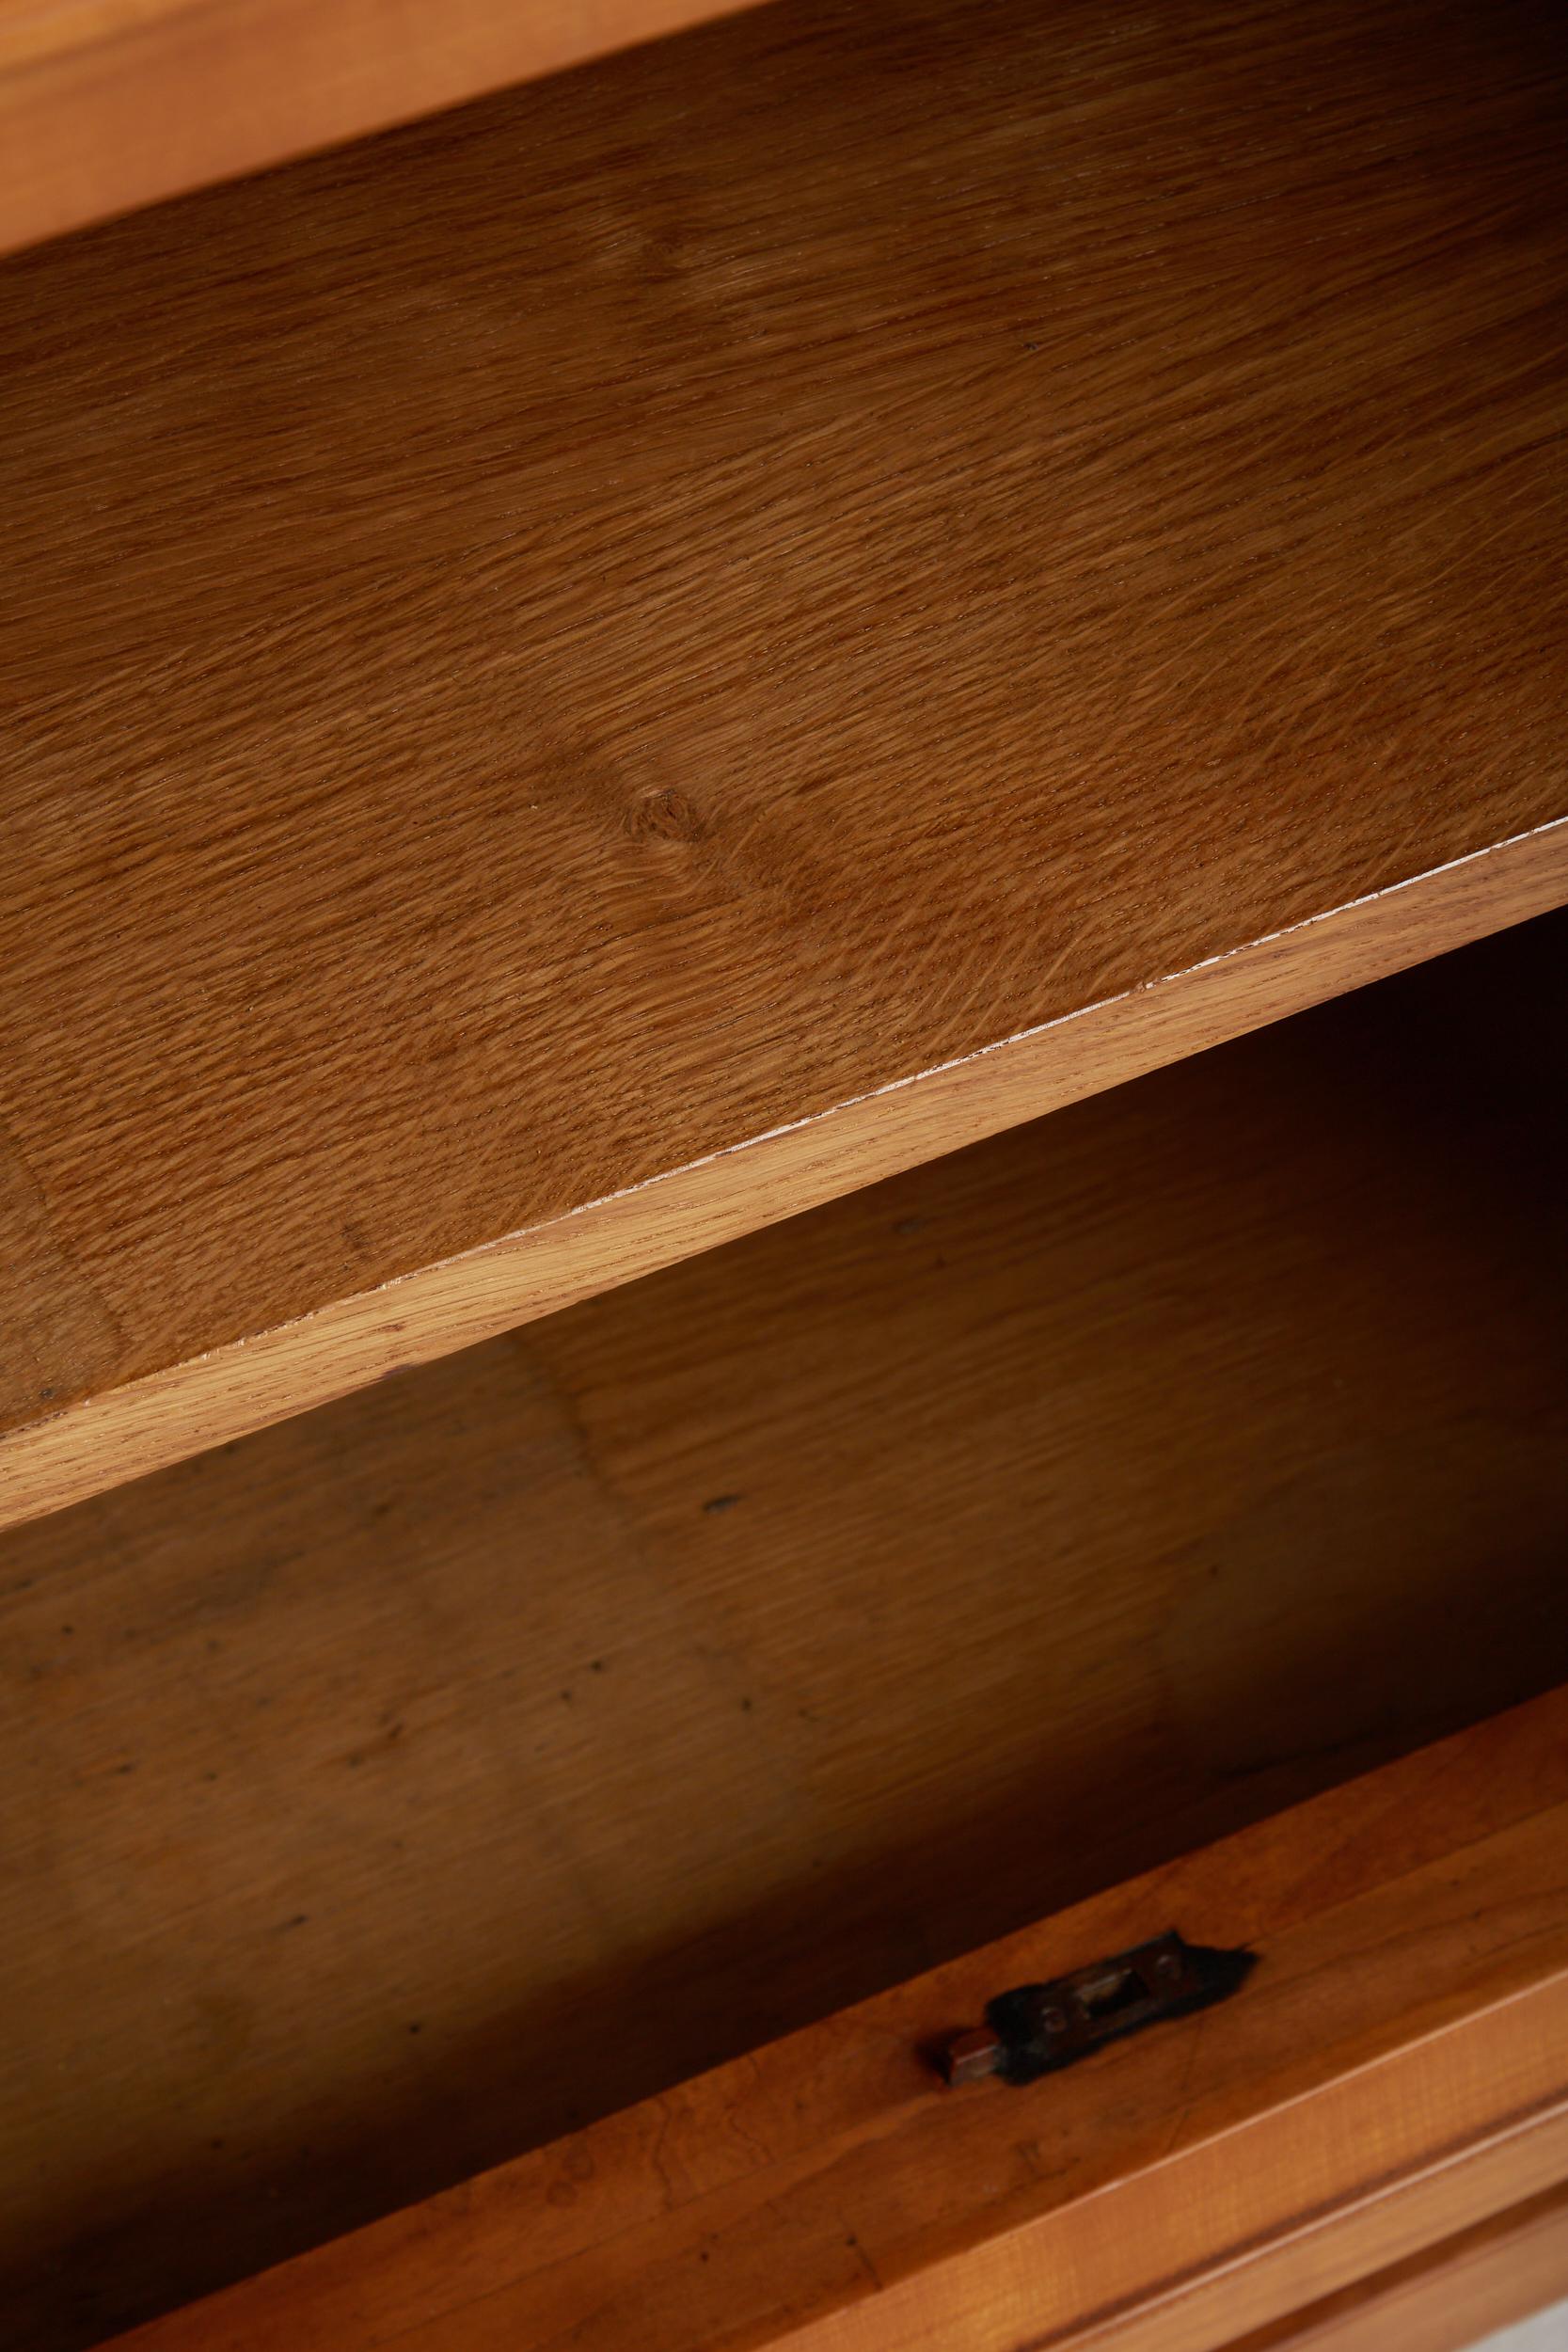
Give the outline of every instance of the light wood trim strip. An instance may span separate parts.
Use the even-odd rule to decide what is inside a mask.
[[[1468,2352],[1485,2338],[1568,2296],[1568,2187],[1558,2185],[1487,2221],[1227,2348],[1227,2352]]]
[[[137,2352],[701,2352],[788,2344],[794,2352],[1199,2352],[1342,2289],[1568,2178],[1568,1692],[1559,1692],[1197,1854],[128,2339]],[[1133,2039],[1027,2092],[937,2086],[921,2052],[1007,1983],[1054,1974],[1173,1922],[1196,1940],[1255,1943],[1263,1958],[1243,1996],[1201,2017]]]
[[[732,12],[749,0],[442,0],[397,6],[386,0],[15,0],[0,13],[0,252],[9,252],[129,211],[448,108],[482,94]]]
[[[1568,900],[1568,818],[1448,866],[782,1129],[255,1336],[84,1398],[64,1410],[0,1436],[0,1527],[22,1522],[346,1393],[397,1370],[444,1355],[1372,981]]]

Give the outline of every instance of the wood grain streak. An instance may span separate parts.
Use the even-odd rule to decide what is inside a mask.
[[[5,690],[4,1116],[49,1248],[89,1303],[92,1336],[8,1365],[5,1513],[33,1514],[620,1280],[1563,898],[1561,314],[1568,254],[1561,17],[1524,0],[1148,7],[783,0],[784,4],[13,260],[0,272],[1,682]],[[0,1305],[38,1329],[25,1266]]]
[[[1568,2176],[1568,1700],[1560,1692],[1513,1723],[1504,1719],[1162,1870],[402,2216],[125,2340],[127,2352],[527,2351],[569,2342],[582,2352],[684,2352],[787,2344],[803,2352],[1200,2352],[1411,2256]],[[1028,2093],[942,2091],[922,2052],[1000,1985],[1047,1977],[1174,1916],[1205,1941],[1254,1943],[1263,1959],[1243,1996],[1182,2026],[1133,2039]],[[1449,1812],[1456,1789],[1468,1791],[1464,1829]]]
[[[1560,1207],[1568,968],[1559,915],[1146,1079],[8,1535],[0,1544],[0,1826],[8,1929],[0,1943],[0,2288],[8,2352],[63,2352],[303,2249],[697,2073],[1568,1677],[1568,1277]],[[1449,1773],[1440,1836],[1463,1844],[1507,1779],[1531,1806],[1568,1762],[1497,1730],[1472,1788]],[[1316,1883],[1355,1860],[1324,1831]]]

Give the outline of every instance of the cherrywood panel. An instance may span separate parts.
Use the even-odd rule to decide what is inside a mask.
[[[9,1868],[0,1963],[0,2274],[9,2352],[61,2352],[431,2192],[1568,1675],[1568,1401],[1562,1393],[1565,923],[1553,917],[361,1395],[8,1535],[0,1546],[0,1846]]]
[[[1516,1720],[1489,1724],[985,1950],[127,2340],[131,2352],[524,2352],[569,2342],[582,2352],[693,2352],[788,2344],[805,2352],[1031,2352],[1043,2344],[1138,2352],[1202,2352],[1243,2325],[1267,2322],[1568,2176],[1568,1698],[1560,1692]],[[944,2091],[925,2053],[1004,1985],[1051,1977],[1174,1920],[1196,1939],[1256,1947],[1261,1961],[1243,1994],[1203,2017],[1129,2040],[1021,2094],[994,2083]]]
[[[489,90],[725,13],[747,0],[0,0],[0,251],[8,251],[144,205],[434,112]]]
[[[782,5],[14,260],[0,274],[0,461],[9,530],[0,604],[6,702],[4,1312],[5,1511],[34,1513],[894,1169],[1565,896],[1560,316],[1568,233],[1560,16],[1519,0],[1330,0],[1329,6],[788,0]]]
[[[1558,2185],[1379,2274],[1227,2347],[1226,2352],[1491,2352],[1490,2336],[1568,2297],[1568,2185]]]

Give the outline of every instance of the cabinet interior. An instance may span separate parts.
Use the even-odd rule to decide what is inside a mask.
[[[15,2352],[64,2352],[441,2186],[1568,1676],[1563,1025],[1568,921],[1549,916],[0,1537],[0,1849],[6,1856],[0,2271]]]

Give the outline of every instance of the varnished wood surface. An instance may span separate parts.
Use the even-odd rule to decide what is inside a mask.
[[[1364,2281],[1225,2348],[1227,2352],[1492,2352],[1491,2336],[1568,2297],[1568,2185],[1558,2185]]]
[[[9,1867],[0,1963],[0,2275],[8,2352],[61,2352],[425,2195],[1568,1675],[1568,1402],[1562,1394],[1563,924],[1554,919],[1165,1073],[31,1528],[0,1543],[0,1846]]]
[[[35,1513],[851,1186],[1564,897],[1564,614],[1560,383],[1554,358],[1568,240],[1559,13],[1523,2],[1171,8],[783,0],[783,5],[14,260],[0,274],[0,465],[8,531],[0,602],[5,701],[3,1388],[5,1514]]]
[[[0,251],[7,251],[447,107],[482,93],[720,15],[745,0],[16,0],[0,4]]]
[[[0,1526],[18,1523],[402,1370],[705,1250],[876,1178],[1213,1044],[1303,1002],[1362,984],[1506,919],[1513,923],[1558,902],[1568,880],[1568,824],[1560,824],[1342,912],[1329,924],[1308,922],[1237,953],[1218,973],[1203,965],[927,1074],[919,1086],[862,1098],[791,1129],[770,1133],[717,1163],[700,1162],[559,1218],[239,1343],[82,1397],[76,1404],[0,1435]],[[70,1315],[79,1303],[69,1270],[45,1242],[18,1249],[33,1305],[37,1263],[61,1285],[47,1295],[46,1313]],[[24,1198],[21,1228],[35,1216]]]
[[[532,2352],[569,2342],[581,2352],[735,2352],[783,2344],[812,2352],[1035,2352],[1041,2344],[1112,2352],[1205,2352],[1246,2325],[1266,2323],[1568,2178],[1568,1696],[1560,1694],[1130,1884],[232,2293],[127,2340],[139,2352]],[[944,2091],[924,2053],[1001,1987],[1059,1974],[1176,1919],[1196,1940],[1257,1947],[1260,1963],[1242,1995],[1199,2018],[1129,2040],[1021,2094],[994,2083]]]

